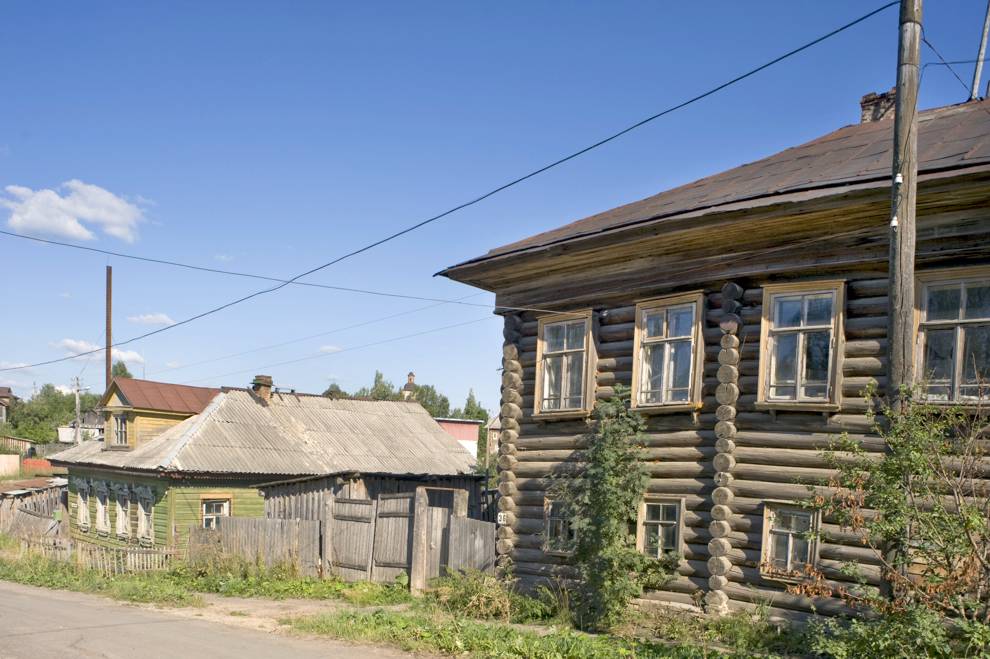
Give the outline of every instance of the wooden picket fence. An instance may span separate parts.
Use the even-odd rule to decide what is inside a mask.
[[[132,573],[167,570],[177,559],[180,553],[174,550],[150,549],[135,547],[115,547],[99,545],[52,536],[21,536],[22,554],[36,554],[54,560],[74,563],[82,568],[96,571],[107,577],[113,577]]]

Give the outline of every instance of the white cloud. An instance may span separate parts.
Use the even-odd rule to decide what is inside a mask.
[[[225,263],[230,262],[234,260],[234,256],[222,253],[214,254],[214,259],[220,262]]]
[[[324,345],[319,348],[319,352],[328,354],[333,353],[339,352],[343,349],[341,347],[334,345]]]
[[[4,189],[9,197],[0,197],[0,205],[11,210],[8,226],[18,233],[45,234],[81,240],[91,240],[96,237],[90,228],[99,228],[104,233],[128,242],[135,241],[137,225],[145,218],[142,209],[101,187],[73,179],[58,186],[65,194],[51,189],[33,190],[23,186],[9,185]]]
[[[55,385],[55,389],[60,393],[65,394],[73,394],[74,390],[69,386],[58,384],[60,385]]]
[[[84,340],[66,338],[53,344],[53,347],[59,348],[64,350],[71,355],[79,355],[83,353],[93,353],[86,356],[90,359],[102,359],[102,353],[93,352],[101,349],[102,347]],[[112,348],[112,355],[113,359],[131,363],[143,364],[145,361],[142,355],[135,351]]]
[[[138,324],[166,326],[175,324],[175,321],[170,318],[167,314],[159,312],[128,316],[128,321]]]

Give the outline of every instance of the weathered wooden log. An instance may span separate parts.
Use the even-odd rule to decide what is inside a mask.
[[[516,446],[512,443],[501,443],[499,446],[499,455],[514,455],[518,452]]]
[[[738,350],[740,346],[740,340],[737,336],[730,334],[724,334],[720,340],[720,348],[724,350]]]
[[[737,384],[731,383],[722,383],[718,385],[715,396],[717,401],[720,405],[732,405],[738,400],[740,392]]]
[[[715,426],[715,434],[718,439],[732,439],[736,437],[738,431],[736,425],[730,421],[718,421]]]
[[[723,365],[729,365],[734,366],[740,362],[740,356],[738,350],[732,349],[724,349],[723,347],[718,356],[718,362]]]
[[[504,388],[502,391],[502,399],[504,403],[512,403],[521,406],[523,401],[523,397],[517,390],[509,388]]]
[[[738,447],[784,448],[807,450],[818,450],[827,448],[833,445],[842,437],[840,429],[833,432],[811,432],[800,430],[788,429],[781,417],[781,430],[776,432],[768,431],[739,431],[733,439]],[[850,433],[845,436],[857,443],[865,450],[873,452],[880,452],[886,449],[884,441],[880,437],[869,435]],[[748,427],[771,427],[769,415],[757,415],[760,421],[754,422],[741,414],[736,417],[745,422]]]
[[[717,576],[724,576],[729,573],[733,566],[731,562],[727,557],[722,556],[720,557],[712,557],[707,562],[708,569],[711,574]]]
[[[502,539],[496,541],[496,553],[503,555],[510,554],[514,548],[514,544],[512,540],[508,539]]]
[[[729,453],[718,453],[713,459],[713,465],[717,472],[732,472],[736,465],[736,459]]]
[[[717,471],[713,478],[716,486],[721,487],[730,487],[734,480],[733,474],[725,471]]]
[[[625,356],[619,356],[597,359],[597,367],[599,371],[631,372],[633,362],[633,358],[630,354]]]
[[[508,361],[509,360],[519,360],[519,350],[518,346],[514,343],[508,343],[503,346],[503,359]]]
[[[603,371],[599,370],[596,374],[596,383],[601,386],[611,386],[617,384],[623,384],[629,387],[632,377],[632,371]]]
[[[709,533],[715,538],[726,538],[732,531],[732,527],[727,521],[721,520],[714,520],[709,526]]]
[[[721,289],[721,294],[723,299],[737,300],[742,298],[745,292],[742,286],[734,282],[726,282]]]
[[[739,446],[733,454],[740,463],[766,465],[773,465],[781,467],[799,467],[822,468],[827,467],[826,461],[820,451],[812,450],[777,448],[761,448],[746,446]],[[835,452],[831,455],[839,462],[845,464],[852,464],[858,460],[858,456],[842,452]],[[879,454],[869,454],[868,458],[878,460],[883,456]]]
[[[513,482],[501,482],[498,486],[498,490],[501,495],[508,497],[512,496],[518,492],[517,484]]]
[[[726,538],[713,538],[708,544],[708,549],[711,556],[719,557],[728,555],[732,551],[733,547]]]
[[[740,463],[735,465],[733,472],[737,479],[742,479],[750,481],[765,481],[769,483],[791,483],[803,485],[824,484],[837,474],[837,470],[829,469],[758,464],[746,464]]]
[[[515,444],[519,438],[519,434],[517,430],[505,429],[500,432],[499,437],[500,444]]]
[[[500,415],[503,420],[503,427],[505,427],[505,418],[518,420],[522,417],[522,411],[517,403],[507,402],[500,408]]]
[[[874,357],[857,357],[843,359],[843,376],[864,376],[881,375],[885,373],[886,363],[886,359]]]
[[[504,370],[502,377],[502,386],[505,388],[514,389],[518,389],[522,387],[522,379],[520,374],[506,370]]]
[[[710,590],[715,591],[722,590],[728,583],[727,577],[719,575],[714,575],[709,578],[708,585]]]
[[[731,489],[723,487],[718,487],[712,491],[712,502],[717,505],[728,506],[733,502],[734,494]]]
[[[724,314],[719,322],[719,329],[726,334],[737,334],[743,325],[743,320],[738,314]]]
[[[499,526],[496,531],[496,537],[499,539],[515,539],[518,537],[516,533],[511,527],[505,526]]]
[[[507,417],[503,416],[500,418],[503,431],[508,430],[512,430],[518,432],[520,428],[518,418],[514,417]]]
[[[725,438],[718,438],[715,445],[716,451],[720,453],[731,453],[735,450],[736,446],[735,442],[731,439]]]
[[[716,411],[716,418],[720,421],[732,421],[736,416],[736,408],[731,405],[721,404]]]
[[[727,505],[718,504],[712,507],[710,512],[712,519],[719,521],[726,521],[733,517],[732,509]]]
[[[717,370],[716,376],[720,384],[737,383],[739,376],[739,371],[737,367],[733,365],[721,365]]]
[[[862,339],[860,340],[847,340],[844,344],[844,355],[847,357],[861,357],[880,356],[885,354],[887,349],[887,343],[886,339]]]
[[[499,497],[497,505],[499,510],[506,511],[514,511],[518,508],[514,499],[510,497]]]

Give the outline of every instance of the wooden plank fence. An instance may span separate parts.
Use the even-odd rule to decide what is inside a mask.
[[[190,528],[189,561],[195,564],[210,560],[229,558],[236,558],[268,569],[278,566],[290,567],[303,576],[320,576],[322,563],[320,543],[321,523],[317,520],[301,520],[223,517],[219,519],[215,529],[206,529],[195,527]]]
[[[12,516],[6,532],[16,538],[53,536],[58,534],[59,521],[54,520],[50,513],[46,515],[22,508],[17,508]]]
[[[60,505],[61,498],[66,490],[64,486],[55,486],[18,496],[8,496],[0,497],[0,532],[9,533],[11,524],[18,515],[18,510],[25,510],[32,513],[51,518]]]

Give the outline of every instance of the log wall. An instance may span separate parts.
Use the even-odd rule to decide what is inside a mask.
[[[563,310],[594,308],[595,388],[588,394],[599,399],[610,397],[616,384],[631,385],[635,302],[701,288],[705,291],[703,405],[698,412],[655,413],[647,416],[645,460],[651,477],[647,493],[685,499],[684,556],[675,579],[646,599],[690,606],[704,600],[707,609],[722,613],[768,603],[777,615],[800,618],[814,610],[832,615],[849,612],[840,600],[789,595],[786,583],[765,578],[760,571],[764,503],[768,501],[800,501],[831,475],[819,452],[844,432],[871,453],[882,454],[884,442],[872,432],[863,391],[870,382],[885,385],[887,317],[886,243],[880,232],[873,236],[830,244],[825,233],[815,247],[748,257],[748,267],[736,264],[732,278],[710,278],[711,269],[694,269],[673,285],[669,271],[653,269],[648,260],[627,263],[619,284],[613,276],[617,265],[586,265],[561,287],[550,273],[543,286],[537,278],[498,292],[499,302]],[[573,575],[566,558],[543,552],[544,502],[550,474],[573,468],[580,461],[587,419],[540,419],[533,416],[536,369],[537,312],[504,312],[504,331],[499,482],[501,520],[497,547],[525,586]],[[767,283],[840,279],[846,281],[840,371],[841,404],[838,410],[761,410],[756,406],[763,290]],[[990,220],[982,210],[930,212],[919,221],[917,270],[990,262]],[[850,581],[840,570],[844,561],[855,560],[871,584],[880,584],[880,568],[856,536],[825,518],[819,548],[819,569],[835,584]],[[885,227],[885,216],[874,208],[872,226]],[[575,290],[570,306],[558,306]]]

